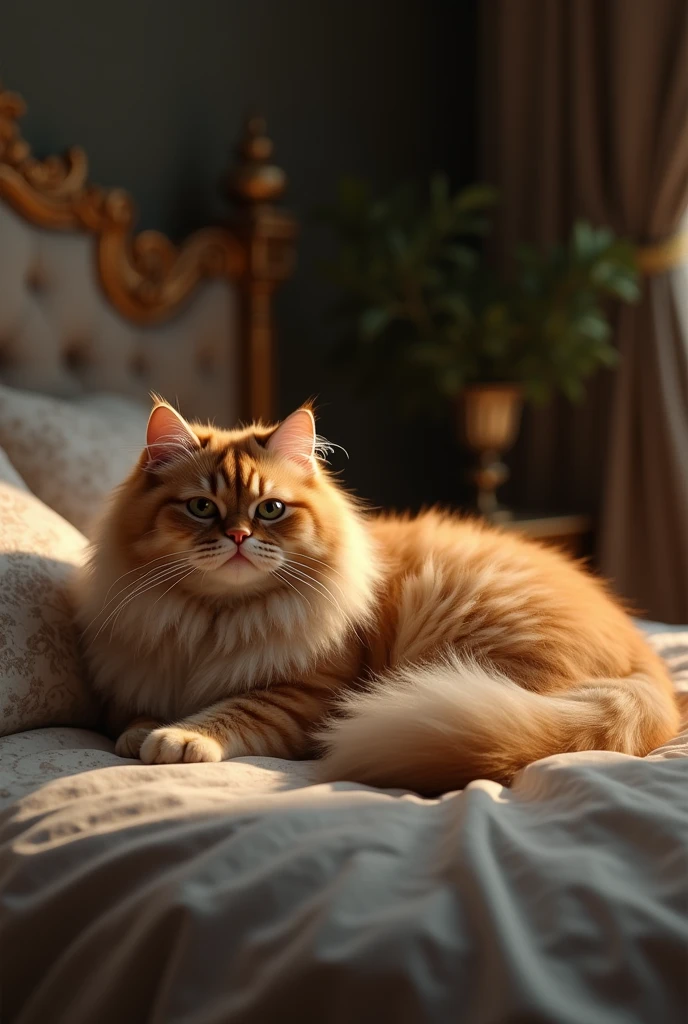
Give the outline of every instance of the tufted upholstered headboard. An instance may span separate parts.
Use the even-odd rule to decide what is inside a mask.
[[[285,187],[284,173],[269,163],[272,147],[260,118],[249,120],[228,187],[235,211],[227,226],[199,230],[178,247],[158,232],[133,233],[135,211],[129,196],[121,190],[105,190],[88,183],[86,154],[74,147],[63,157],[34,158],[16,123],[25,108],[21,98],[0,88],[0,382],[60,396],[105,390],[145,398],[152,389],[177,402],[185,415],[230,424],[242,416],[269,419],[274,415],[272,297],[275,287],[293,271],[296,222],[275,205]]]

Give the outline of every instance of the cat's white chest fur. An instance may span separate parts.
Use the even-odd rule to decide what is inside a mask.
[[[93,684],[101,696],[127,716],[147,715],[167,721],[190,715],[216,702],[242,692],[280,680],[294,680],[311,671],[318,658],[327,651],[312,628],[297,596],[274,594],[254,604],[245,603],[232,608],[204,603],[172,594],[155,604],[149,597],[131,601],[113,621],[97,632],[98,621],[85,638]]]

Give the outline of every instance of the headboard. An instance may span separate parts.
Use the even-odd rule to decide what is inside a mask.
[[[20,96],[0,88],[0,382],[62,396],[94,391],[109,391],[145,398],[152,389],[175,401],[186,415],[229,424],[242,417],[270,419],[274,414],[274,336],[271,298],[277,285],[292,273],[297,223],[276,205],[286,187],[283,171],[271,164],[272,146],[260,117],[248,120],[227,186],[234,210],[226,225],[201,229],[177,246],[157,230],[134,233],[135,207],[127,193],[119,189],[104,189],[89,183],[87,157],[81,148],[71,148],[64,156],[35,159],[16,122],[26,109]]]

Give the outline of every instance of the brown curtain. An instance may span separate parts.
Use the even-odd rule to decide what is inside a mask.
[[[688,206],[688,3],[684,0],[482,0],[483,177],[499,186],[503,199],[496,247],[501,258],[519,240],[547,244],[563,238],[578,215],[609,226],[643,246],[664,242],[679,231]],[[660,269],[645,279],[641,304],[619,310],[615,330],[622,358],[619,370],[595,379],[584,407],[573,411],[562,403],[528,416],[514,472],[521,484],[519,497],[546,507],[564,503],[595,511],[600,496],[600,564],[619,592],[652,617],[670,622],[688,622],[688,272],[684,264]]]

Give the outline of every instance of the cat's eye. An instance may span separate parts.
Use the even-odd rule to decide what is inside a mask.
[[[186,506],[189,512],[196,517],[203,519],[210,519],[218,515],[218,509],[215,503],[209,499],[202,497],[197,497],[188,501]]]
[[[266,500],[259,503],[256,509],[256,516],[261,519],[269,521],[273,521],[279,518],[284,514],[286,507],[284,503],[278,500]]]

